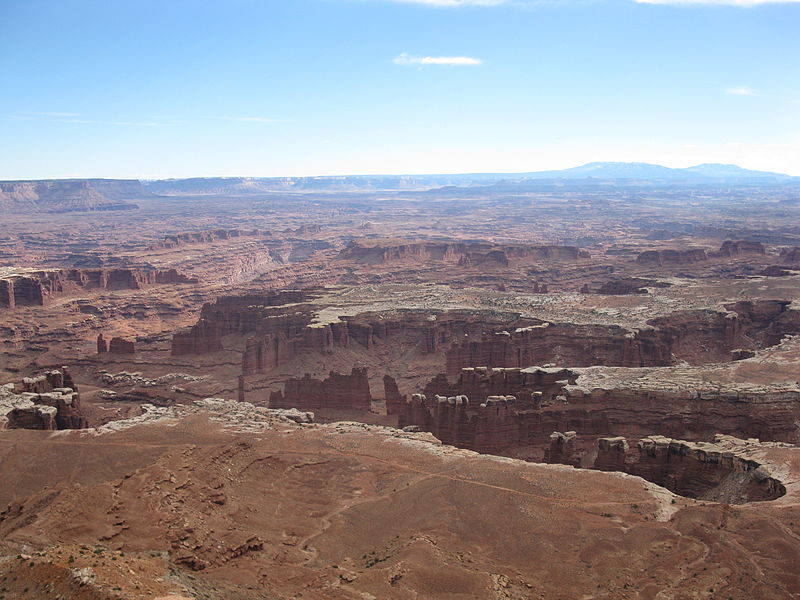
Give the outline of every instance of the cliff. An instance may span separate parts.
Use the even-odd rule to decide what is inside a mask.
[[[744,440],[725,435],[715,435],[713,443],[677,440],[658,435],[643,437],[636,445],[636,450],[630,452],[625,438],[607,438],[598,440],[598,455],[594,467],[603,470],[618,470],[644,478],[683,496],[732,504],[775,499],[787,493],[784,484],[771,474],[769,467],[759,455],[760,451],[774,447],[785,447],[790,445],[761,443],[758,439]]]
[[[67,269],[52,271],[28,271],[0,279],[0,308],[14,308],[18,306],[43,306],[51,296],[91,289],[107,290],[140,289],[147,285],[197,283],[196,279],[187,277],[173,269],[162,270],[154,269],[121,268],[119,269]]]
[[[661,266],[684,265],[692,264],[708,260],[708,256],[705,250],[701,249],[675,250],[668,249],[666,250],[654,250],[642,252],[636,259],[636,262],[643,265],[656,265]]]
[[[18,428],[48,430],[86,428],[89,424],[81,411],[80,396],[67,368],[53,370],[39,376],[23,379],[21,392],[16,392],[14,384],[0,385],[0,429],[6,427],[10,429]]]
[[[589,253],[574,246],[539,246],[519,244],[498,245],[484,242],[462,242],[424,241],[389,239],[355,239],[339,254],[339,259],[372,265],[399,262],[408,262],[421,263],[440,262],[451,263],[462,266],[497,266],[506,267],[513,263],[552,261],[568,261],[572,262],[589,257]]]
[[[273,392],[270,396],[269,403],[270,408],[296,408],[301,410],[312,409],[333,409],[370,411],[372,399],[369,386],[367,368],[353,368],[350,375],[344,375],[334,372],[330,372],[329,376],[323,380],[314,379],[307,374],[302,378],[294,378],[285,382],[284,391]]]
[[[0,181],[0,210],[12,213],[58,213],[80,211],[132,210],[139,207],[135,204],[126,201],[151,197],[151,193],[144,188],[139,181],[131,180],[76,179],[67,180]]]
[[[416,426],[431,433],[443,442],[476,451],[541,459],[551,446],[552,432],[574,431],[578,437],[572,442],[570,463],[577,461],[594,447],[596,438],[613,436],[642,437],[656,433],[681,439],[698,440],[709,439],[718,433],[794,443],[800,442],[800,431],[795,423],[800,419],[800,388],[766,388],[743,391],[712,388],[699,390],[689,386],[661,389],[626,387],[624,383],[606,388],[587,389],[571,382],[582,383],[579,371],[551,369],[465,369],[457,384],[449,384],[440,376],[425,388],[426,394],[415,394],[400,407],[399,426]],[[472,401],[463,392],[467,390],[475,394]],[[431,393],[438,389],[446,394]]]
[[[162,241],[152,245],[150,249],[172,249],[187,245],[198,244],[207,244],[225,240],[255,236],[256,231],[246,231],[238,229],[217,229],[204,231],[180,233],[165,236]]]

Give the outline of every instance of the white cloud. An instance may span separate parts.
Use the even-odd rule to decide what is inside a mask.
[[[733,6],[748,7],[769,4],[776,4],[781,3],[786,4],[791,3],[798,4],[800,0],[633,0],[638,3],[653,4],[658,4],[663,5],[667,4],[678,5],[718,5]]]
[[[744,96],[755,96],[759,95],[757,91],[749,87],[734,87],[725,89],[725,93],[729,95]]]
[[[434,56],[418,57],[410,55],[406,53],[402,53],[393,59],[394,64],[406,66],[410,65],[425,66],[433,65],[454,66],[477,66],[482,64],[481,60],[476,58],[465,56]]]

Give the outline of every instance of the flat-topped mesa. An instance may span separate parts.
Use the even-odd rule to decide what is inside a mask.
[[[60,370],[52,370],[42,375],[23,379],[21,392],[16,392],[14,384],[0,385],[0,429],[7,428],[11,429],[20,428],[46,430],[86,428],[89,424],[81,412],[80,397],[68,370],[64,367]]]
[[[800,418],[800,391],[796,389],[733,390],[729,389],[698,389],[692,386],[666,386],[662,389],[639,387],[624,383],[610,385],[606,388],[585,389],[580,378],[577,386],[565,385],[563,394],[566,404],[549,406],[546,411],[562,413],[561,421],[571,422],[580,435],[588,434],[606,436],[623,435],[629,437],[642,437],[655,433],[681,439],[698,440],[709,439],[717,433],[758,438],[763,440],[800,443],[800,428],[796,425]]]
[[[632,329],[616,325],[557,323],[543,323],[501,331],[485,332],[481,337],[454,344],[447,352],[447,376],[455,379],[463,368],[478,365],[491,365],[499,367],[524,367],[529,365],[553,363],[559,366],[577,367],[598,365],[631,367],[668,366],[683,360],[691,364],[731,361],[731,351],[737,349],[755,349],[776,344],[784,335],[800,333],[800,311],[789,311],[787,301],[765,301],[752,303],[737,303],[724,310],[692,310],[680,311],[648,321],[648,328]]]
[[[94,289],[105,290],[137,290],[147,285],[197,283],[197,279],[187,277],[174,269],[109,268],[107,269],[66,269],[50,271],[32,271],[6,277],[0,280],[0,308],[14,308],[20,306],[42,306],[53,296]]]
[[[774,386],[743,391],[722,390],[711,386],[701,391],[690,385],[656,389],[644,387],[626,387],[624,383],[591,389],[583,387],[581,370],[544,369],[532,368],[522,370],[477,368],[466,369],[458,384],[449,384],[443,376],[437,377],[425,387],[425,394],[417,394],[400,406],[399,426],[416,426],[433,434],[444,442],[477,451],[535,460],[547,460],[552,446],[551,432],[576,431],[576,437],[570,445],[569,464],[576,464],[593,451],[597,438],[613,436],[643,437],[655,433],[691,440],[708,439],[718,433],[794,443],[800,442],[800,390],[796,385]],[[430,398],[466,398],[466,389],[477,395],[461,407],[460,412],[447,412]],[[513,397],[515,401],[500,412],[485,411],[489,398]],[[498,391],[504,394],[486,394]]]
[[[692,249],[682,250],[667,249],[663,250],[655,250],[645,251],[638,255],[636,262],[643,265],[652,265],[665,266],[694,264],[708,260],[708,255],[704,249]]]
[[[339,259],[374,265],[398,262],[408,262],[425,263],[435,262],[452,263],[463,266],[495,266],[504,267],[517,263],[552,261],[574,261],[591,257],[588,252],[573,246],[541,246],[521,244],[496,244],[488,242],[434,241],[424,240],[409,240],[385,238],[353,239],[339,255]]]
[[[576,372],[563,368],[549,368],[531,367],[527,369],[494,367],[466,367],[461,369],[457,382],[453,384],[449,383],[447,378],[443,373],[436,377],[425,386],[423,393],[428,396],[439,395],[451,396],[466,395],[479,403],[491,396],[514,396],[519,406],[527,408],[537,408],[545,401],[551,400],[554,395],[561,394],[565,383],[575,383],[578,376]]]
[[[636,262],[643,265],[673,266],[688,265],[706,261],[711,259],[730,258],[749,256],[766,255],[766,249],[760,242],[727,240],[721,246],[719,250],[707,252],[702,248],[676,249],[652,250],[643,252],[638,255]]]
[[[198,322],[189,329],[174,334],[172,342],[172,355],[203,354],[222,350],[222,337],[231,334],[270,333],[272,329],[279,329],[278,320],[289,329],[301,329],[310,324],[312,316],[307,309],[303,314],[299,309],[286,313],[280,307],[305,301],[309,298],[308,292],[297,290],[286,290],[260,295],[224,296],[211,303],[203,305]]]
[[[591,293],[601,295],[629,295],[648,294],[648,288],[663,288],[670,287],[671,284],[643,278],[630,277],[610,280],[602,284],[599,288],[592,290],[588,284],[585,284],[581,290],[581,293]]]
[[[693,498],[736,504],[756,501],[773,500],[787,493],[784,484],[772,475],[763,457],[764,452],[772,448],[791,447],[787,444],[763,443],[754,438],[745,440],[726,435],[716,435],[713,442],[692,442],[655,435],[640,439],[634,449],[630,449],[625,438],[602,438],[598,440],[598,450],[595,468],[603,470],[617,470],[641,477],[681,495]]]
[[[736,241],[726,240],[717,252],[708,254],[711,257],[735,257],[747,255],[766,255],[766,250],[763,244],[759,242],[749,241]]]
[[[257,235],[257,232],[238,229],[217,229],[211,230],[173,234],[165,236],[163,240],[150,246],[151,249],[170,249],[193,244],[207,244],[219,241],[253,236]]]
[[[0,210],[13,213],[60,213],[82,211],[134,210],[139,206],[126,200],[152,197],[151,193],[143,187],[139,180],[83,179],[63,180],[0,181]]]
[[[115,354],[130,355],[134,355],[136,351],[135,348],[135,342],[119,337],[113,337],[108,346],[108,353]]]
[[[331,371],[328,377],[324,380],[314,379],[308,373],[302,378],[294,378],[286,381],[283,392],[279,391],[270,393],[269,404],[270,408],[324,409],[355,410],[369,412],[371,408],[372,398],[370,391],[367,369],[354,367],[349,375],[341,374]]]

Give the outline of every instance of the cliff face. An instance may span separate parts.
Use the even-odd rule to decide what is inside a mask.
[[[747,241],[733,241],[729,240],[724,242],[715,256],[730,257],[735,257],[745,255],[762,255],[766,254],[766,250],[763,244],[759,242]]]
[[[485,265],[505,267],[513,263],[551,261],[576,261],[583,258],[589,258],[589,253],[572,246],[538,246],[517,244],[497,245],[486,243],[460,242],[446,242],[382,239],[371,240],[353,240],[339,255],[340,259],[353,261],[363,264],[383,264],[397,262],[411,262],[420,263],[439,262],[452,263],[463,266]]]
[[[53,271],[41,271],[29,272],[0,279],[0,308],[14,308],[18,306],[43,306],[49,297],[86,289],[115,290],[128,289],[137,290],[146,285],[196,283],[196,279],[189,278],[173,269],[164,270],[152,269],[121,269],[68,269]]]
[[[163,241],[153,245],[151,249],[172,249],[187,245],[212,243],[223,240],[226,240],[256,235],[256,232],[237,229],[228,230],[224,229],[217,229],[205,231],[190,232],[168,235],[164,237]]]
[[[726,312],[710,310],[679,311],[664,317],[648,321],[649,328],[633,330],[614,325],[584,325],[549,323],[485,334],[481,339],[455,344],[447,353],[447,375],[452,378],[457,377],[463,368],[479,365],[490,365],[496,367],[523,367],[546,364],[575,367],[599,365],[633,367],[668,366],[680,361],[696,364],[731,360],[731,352],[736,349],[755,349],[776,344],[784,335],[799,333],[800,311],[789,310],[787,301],[762,301],[731,304]]]
[[[58,213],[78,211],[115,210],[131,210],[139,207],[127,200],[153,196],[137,180],[107,180],[89,179],[82,180],[0,181],[0,209],[13,213],[38,213],[49,212]]]
[[[770,390],[746,392],[698,391],[692,389],[656,390],[625,388],[587,390],[569,383],[579,377],[577,372],[554,369],[465,369],[457,384],[448,384],[445,378],[437,378],[426,387],[426,394],[415,394],[400,407],[400,427],[413,425],[430,432],[445,443],[481,452],[531,457],[540,460],[551,445],[550,435],[554,432],[575,431],[578,437],[572,442],[570,462],[577,461],[594,447],[596,438],[612,436],[643,437],[654,433],[682,439],[697,440],[709,439],[718,433],[794,443],[800,442],[800,431],[796,424],[800,418],[800,393],[796,390]],[[463,393],[467,390],[473,393],[472,399]]]
[[[644,478],[683,496],[732,504],[776,499],[786,493],[785,487],[755,455],[762,450],[780,444],[763,444],[756,439],[744,440],[724,435],[716,435],[713,443],[699,443],[677,440],[662,436],[648,436],[638,441],[634,450],[630,451],[625,438],[607,438],[598,440],[598,453],[594,468],[621,471]]]
[[[0,430],[4,426],[10,429],[20,428],[46,430],[87,428],[88,423],[81,410],[79,393],[67,369],[63,368],[59,370],[54,370],[36,377],[23,379],[21,392],[16,392],[13,383],[0,387]]]
[[[297,408],[301,410],[312,409],[333,409],[369,411],[371,407],[372,397],[370,392],[367,368],[353,368],[349,375],[343,375],[332,371],[325,380],[312,379],[308,374],[301,378],[291,379],[285,382],[284,391],[273,392],[270,396],[269,404],[270,408]]]
[[[701,249],[677,250],[671,250],[654,250],[642,252],[637,258],[636,262],[643,265],[654,265],[663,266],[692,264],[708,260],[708,256],[705,250]]]

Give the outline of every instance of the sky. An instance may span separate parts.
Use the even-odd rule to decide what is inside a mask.
[[[565,168],[593,161],[640,161],[679,167],[715,162],[800,175],[800,0],[85,0],[0,0],[0,179],[88,177],[163,178],[205,176],[282,176],[391,173],[514,172]]]

